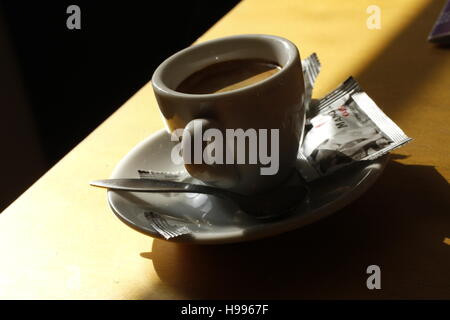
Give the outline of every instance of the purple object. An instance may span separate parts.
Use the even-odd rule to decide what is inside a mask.
[[[450,43],[450,0],[448,0],[438,18],[428,38],[428,41],[438,43]]]

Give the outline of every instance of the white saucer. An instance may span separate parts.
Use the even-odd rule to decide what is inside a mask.
[[[134,229],[156,238],[166,239],[151,220],[149,212],[155,213],[152,217],[157,216],[174,228],[189,229],[190,233],[173,237],[167,240],[204,244],[239,242],[272,236],[304,226],[327,216],[349,204],[366,191],[377,179],[385,167],[389,156],[384,156],[376,160],[360,163],[342,170],[324,179],[318,180],[308,185],[311,190],[307,200],[294,213],[275,221],[259,221],[240,211],[233,202],[202,194],[195,194],[171,193],[167,194],[149,193],[134,193],[119,191],[108,191],[108,201],[113,211],[121,220]],[[113,171],[111,178],[139,178],[137,170],[179,171],[184,170],[183,166],[174,165],[170,157],[170,153],[175,143],[170,141],[170,136],[166,131],[161,130],[147,138],[131,150],[119,163]],[[199,183],[195,179],[189,178],[189,182]]]

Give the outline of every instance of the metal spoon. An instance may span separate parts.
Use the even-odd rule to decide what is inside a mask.
[[[98,187],[116,190],[121,190],[133,192],[145,192],[164,193],[168,192],[193,193],[209,194],[234,201],[244,212],[260,219],[270,219],[282,216],[294,211],[305,198],[308,191],[304,185],[299,184],[282,186],[263,193],[249,196],[230,191],[209,186],[172,181],[153,179],[108,179],[104,180],[90,181],[90,185]]]

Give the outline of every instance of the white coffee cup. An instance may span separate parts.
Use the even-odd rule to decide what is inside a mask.
[[[275,153],[273,159],[278,161],[276,170],[275,174],[262,174],[269,164],[257,163],[208,164],[204,163],[185,163],[185,167],[190,174],[208,184],[247,194],[259,193],[281,184],[292,174],[299,146],[302,140],[305,116],[304,99],[305,90],[300,56],[297,48],[291,41],[277,36],[256,34],[225,37],[197,44],[178,52],[167,59],[157,68],[152,77],[153,88],[168,131],[173,132],[180,128],[184,130],[182,142],[183,150],[194,145],[195,128],[201,126],[204,131],[210,128],[218,129],[226,138],[226,129],[235,130],[241,129],[245,132],[252,128],[259,134],[264,128],[267,134],[266,138],[273,137],[272,133],[278,132],[278,151],[271,141],[267,146]],[[231,91],[206,94],[193,94],[183,93],[176,90],[180,83],[195,72],[215,63],[236,59],[258,59],[275,62],[281,67],[280,71],[262,81]],[[245,148],[246,152],[254,150],[248,143]],[[231,151],[225,148],[224,157]],[[258,153],[261,146],[258,141]]]

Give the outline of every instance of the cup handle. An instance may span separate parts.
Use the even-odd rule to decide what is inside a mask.
[[[217,122],[211,119],[199,118],[190,121],[184,128],[181,143],[184,165],[189,174],[207,184],[222,188],[232,188],[238,185],[239,179],[239,173],[236,164],[226,164],[225,150],[226,146],[225,137]],[[221,139],[221,143],[215,139]],[[215,149],[212,154],[209,152]]]

